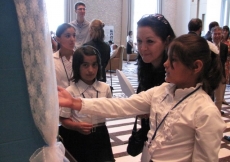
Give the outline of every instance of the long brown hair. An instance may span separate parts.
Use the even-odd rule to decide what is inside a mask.
[[[104,28],[103,30],[104,24],[101,20],[97,19],[96,19],[92,21],[90,25],[90,38],[93,40],[98,41],[102,41],[100,42],[104,41],[104,36],[105,38],[104,32]]]

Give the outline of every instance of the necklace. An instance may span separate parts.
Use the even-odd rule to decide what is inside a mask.
[[[72,73],[72,69],[69,77],[69,75],[68,75],[64,62],[61,54],[60,51],[59,52],[62,62],[66,75],[68,82],[68,86],[70,86],[70,81]],[[67,60],[67,59],[66,58],[66,60]]]

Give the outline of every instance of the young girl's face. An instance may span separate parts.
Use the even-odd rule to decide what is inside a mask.
[[[187,88],[196,86],[196,80],[197,76],[195,74],[194,70],[189,68],[182,63],[177,56],[173,54],[172,61],[173,68],[172,66],[171,66],[169,58],[167,60],[164,64],[165,69],[166,73],[165,80],[166,82],[173,83],[175,84],[177,88]]]
[[[88,56],[84,55],[84,60],[82,64],[80,66],[80,74],[82,81],[84,81],[86,84],[91,85],[93,84],[97,75],[98,70],[98,66],[97,59],[96,55]]]
[[[74,49],[76,37],[75,30],[73,27],[70,27],[66,29],[64,33],[62,33],[60,37],[57,37],[57,41],[60,43],[61,47],[62,48],[69,49],[67,50],[72,50]]]

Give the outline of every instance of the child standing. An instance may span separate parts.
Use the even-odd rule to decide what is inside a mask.
[[[105,124],[105,118],[95,115],[84,115],[80,114],[76,111],[69,108],[61,107],[60,110],[60,119],[62,126],[60,130],[60,133],[62,137],[66,148],[73,156],[78,162],[90,162],[115,161],[113,155],[109,135],[107,128]],[[92,46],[87,45],[79,48],[74,52],[73,59],[72,70],[73,68],[73,74],[72,81],[75,83],[66,89],[73,97],[92,98],[98,98],[102,97],[111,98],[111,91],[109,86],[105,83],[98,81],[101,77],[101,61],[99,56],[99,52]]]
[[[59,87],[59,104],[63,106],[67,106],[79,111],[80,114],[100,114],[106,117],[118,117],[150,113],[149,123],[150,127],[148,134],[148,140],[146,144],[150,157],[150,162],[176,162],[180,161],[187,162],[196,162],[200,161],[211,162],[217,162],[222,138],[223,138],[223,132],[226,126],[220,115],[219,111],[211,99],[210,96],[219,84],[222,76],[221,71],[221,67],[218,56],[210,51],[207,41],[203,38],[191,34],[183,35],[173,40],[170,44],[168,50],[168,58],[164,65],[166,73],[165,80],[167,82],[143,92],[133,95],[129,98],[120,98],[106,99],[106,98],[87,100],[78,98],[72,98],[65,90]]]

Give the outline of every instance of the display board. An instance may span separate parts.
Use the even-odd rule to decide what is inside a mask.
[[[114,41],[114,26],[104,26],[104,29],[105,37],[104,41],[107,42],[111,40],[113,43]]]

